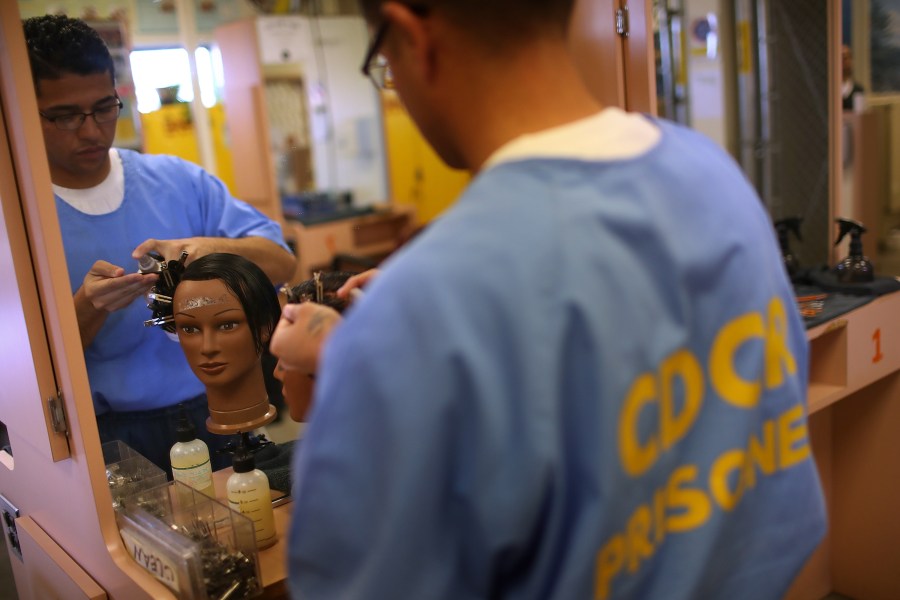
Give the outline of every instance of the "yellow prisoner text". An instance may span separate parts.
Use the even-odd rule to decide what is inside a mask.
[[[649,560],[665,541],[667,535],[687,532],[703,526],[716,511],[731,512],[746,493],[755,487],[759,476],[769,476],[806,460],[811,454],[802,404],[796,404],[777,416],[764,422],[760,430],[750,435],[743,445],[725,451],[718,455],[704,474],[696,464],[684,464],[671,471],[662,486],[632,512],[623,529],[610,537],[596,556],[595,581],[595,599],[609,598],[612,582],[616,576],[636,573],[643,561]],[[635,479],[644,474],[669,450],[688,435],[703,406],[706,383],[700,360],[688,349],[680,349],[664,359],[655,371],[637,376],[625,397],[618,424],[619,455],[624,472]],[[787,322],[785,308],[780,298],[775,297],[768,304],[766,314],[751,312],[734,318],[719,330],[712,344],[707,362],[708,383],[719,399],[739,409],[755,409],[764,391],[778,388],[797,373],[797,363],[787,344]],[[746,379],[735,368],[735,358],[741,347],[755,339],[763,353],[762,371],[755,379]],[[643,410],[656,409],[656,430],[642,439],[638,430],[638,422]],[[676,404],[675,379],[681,382],[681,402]]]
[[[634,478],[649,470],[663,453],[685,437],[693,425],[702,407],[705,385],[702,367],[696,356],[686,349],[681,349],[664,359],[655,373],[649,372],[639,375],[633,383],[625,399],[619,422],[619,452],[624,470]],[[786,333],[787,327],[785,310],[781,298],[775,297],[769,302],[767,318],[755,311],[738,317],[725,324],[714,339],[708,362],[709,379],[714,390],[724,401],[741,408],[754,408],[758,404],[763,388],[773,389],[783,385],[786,375],[794,375],[797,370],[796,362],[787,345]],[[740,347],[754,339],[762,340],[764,351],[764,372],[758,379],[746,380],[737,372],[733,363]],[[644,440],[639,439],[638,422],[641,412],[654,404],[658,405],[659,421],[657,433]],[[681,411],[676,415],[674,392],[674,378],[680,379],[684,396]]]

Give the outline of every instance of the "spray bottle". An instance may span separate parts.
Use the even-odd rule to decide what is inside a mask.
[[[800,225],[802,221],[801,217],[791,216],[775,221],[774,225],[776,230],[781,251],[785,267],[789,276],[793,278],[799,270],[800,264],[798,259],[792,252],[790,248],[790,234],[793,233],[799,241],[802,241],[800,230]]]
[[[871,282],[874,278],[874,269],[872,263],[863,253],[861,235],[867,231],[863,224],[857,221],[843,218],[839,218],[835,220],[839,225],[839,235],[835,245],[836,247],[849,232],[850,237],[849,254],[834,267],[833,271],[839,281],[843,283],[852,283]]]
[[[215,497],[209,451],[206,443],[196,437],[196,429],[189,419],[184,404],[179,405],[180,413],[176,431],[177,442],[173,445],[170,451],[170,459],[174,479],[183,483],[211,497]]]
[[[243,432],[233,459],[233,473],[227,480],[227,498],[231,508],[245,515],[253,521],[257,547],[262,550],[272,545],[277,541],[271,495],[268,479],[264,472],[255,468],[254,455],[249,447],[249,432]]]

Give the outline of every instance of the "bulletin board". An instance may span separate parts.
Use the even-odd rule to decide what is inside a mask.
[[[134,33],[140,35],[178,35],[178,21],[175,0],[18,0],[20,15],[25,18],[47,14],[62,14],[87,20],[111,19],[137,24]],[[220,24],[238,19],[244,16],[241,9],[241,0],[194,0],[195,19],[197,30],[201,32],[211,32]]]
[[[88,20],[114,20],[129,22],[130,12],[132,1],[127,0],[18,0],[19,13],[23,19],[48,14],[64,14],[68,16]]]
[[[135,3],[137,29],[136,33],[143,35],[174,35],[178,33],[178,24],[177,13],[174,0],[162,0],[158,2],[139,1]],[[238,0],[195,0],[193,4],[196,27],[198,32],[211,32],[219,25],[242,17]]]

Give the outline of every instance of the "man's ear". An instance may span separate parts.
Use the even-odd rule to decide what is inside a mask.
[[[408,5],[399,2],[389,1],[382,4],[381,10],[382,18],[390,22],[390,31],[386,43],[391,60],[402,62],[406,69],[412,68],[423,81],[430,82],[436,73],[434,28],[430,17],[422,17],[413,12]],[[398,63],[394,70],[405,70]]]

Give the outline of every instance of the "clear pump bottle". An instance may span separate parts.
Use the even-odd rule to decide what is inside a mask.
[[[211,497],[215,497],[209,451],[206,443],[197,438],[195,428],[188,418],[185,408],[181,406],[179,420],[176,430],[176,437],[177,441],[170,450],[170,459],[174,479],[183,483]]]
[[[227,499],[231,507],[251,519],[254,524],[256,544],[259,549],[264,549],[274,544],[277,540],[274,522],[274,515],[268,478],[263,471],[256,469],[254,456],[247,446],[249,434],[243,433],[241,442],[234,455],[233,464],[234,473],[227,479]]]

